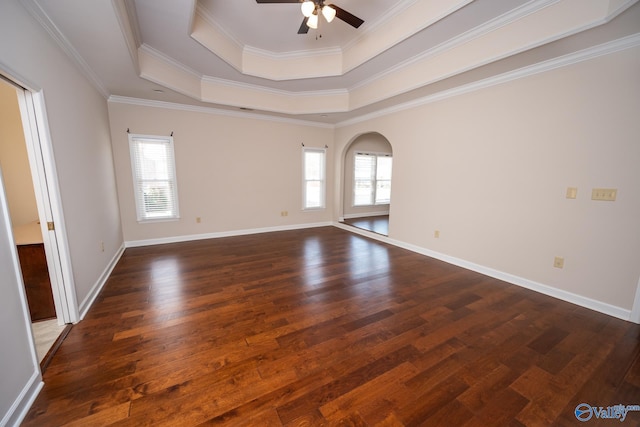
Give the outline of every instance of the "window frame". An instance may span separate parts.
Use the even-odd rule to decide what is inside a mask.
[[[326,158],[327,148],[302,147],[302,211],[308,211],[321,210],[326,209],[326,175],[327,163]],[[321,179],[308,179],[306,175],[306,164],[307,160],[306,155],[308,153],[322,153]],[[307,182],[317,181],[320,182],[320,206],[307,206]]]
[[[175,160],[174,140],[172,136],[166,136],[135,134],[128,134],[133,188],[137,222],[140,223],[146,223],[172,221],[180,220],[177,176]],[[166,180],[146,179],[140,177],[140,172],[137,167],[137,146],[145,141],[150,142],[167,144],[166,154],[168,178]],[[150,215],[144,208],[144,196],[141,190],[141,181],[167,181],[171,195],[173,208],[168,215],[158,216]]]
[[[392,179],[386,180],[378,180],[378,158],[389,158],[393,159],[392,153],[384,152],[355,151],[353,157],[353,170],[352,193],[352,201],[351,205],[355,208],[360,207],[381,206],[390,205],[390,201],[381,202],[377,202],[378,181],[389,181],[389,185],[391,185]],[[371,183],[372,189],[370,203],[364,204],[356,204],[356,186],[357,182],[365,180],[357,179],[356,174],[356,164],[358,156],[371,156],[374,160],[374,162],[370,180],[367,181]]]

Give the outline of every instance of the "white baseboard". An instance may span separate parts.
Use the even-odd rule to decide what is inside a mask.
[[[124,252],[125,248],[125,244],[123,243],[112,258],[103,272],[88,294],[79,306],[79,321],[83,319],[106,283],[111,273]]]
[[[237,236],[264,233],[270,232],[285,231],[319,227],[332,226],[334,222],[322,222],[318,223],[311,223],[290,225],[250,229],[236,230],[229,231],[189,235],[175,236],[163,238],[152,239],[132,241],[125,241],[126,248],[164,244],[191,241],[198,240]]]
[[[44,384],[39,370],[36,369],[9,410],[0,421],[0,426],[13,426],[17,427],[21,424],[38,395]]]
[[[387,210],[388,211],[373,212],[363,213],[359,213],[345,214],[340,218],[343,219],[349,219],[356,218],[369,217],[380,216],[389,215],[389,211]]]
[[[631,311],[599,301],[527,279],[464,260],[384,236],[379,234],[334,222],[334,226],[358,234],[433,258],[516,285],[565,301],[627,321],[635,321],[631,317]]]

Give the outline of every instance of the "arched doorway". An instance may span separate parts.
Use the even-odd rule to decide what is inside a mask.
[[[355,227],[387,236],[389,235],[389,221],[391,197],[391,186],[393,153],[391,143],[382,135],[376,132],[370,132],[358,136],[346,147],[343,160],[344,169],[343,173],[342,204],[343,209],[341,219],[345,223]]]

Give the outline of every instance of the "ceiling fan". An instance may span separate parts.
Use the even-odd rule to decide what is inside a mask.
[[[310,28],[317,28],[319,15],[322,14],[329,23],[336,17],[342,20],[355,28],[359,28],[365,21],[343,9],[333,4],[329,4],[325,5],[323,0],[256,0],[257,4],[280,3],[301,3],[301,9],[304,16],[303,21],[298,31],[298,34],[307,34]]]

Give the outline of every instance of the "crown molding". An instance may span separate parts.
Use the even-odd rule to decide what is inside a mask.
[[[618,7],[612,11],[604,10],[600,0],[536,0],[492,20],[486,24],[465,33],[422,54],[374,76],[348,89],[352,98],[351,109],[357,109],[428,85],[482,66],[558,40],[601,25],[613,19],[612,14],[618,15],[639,0],[617,0]],[[577,25],[566,31],[556,32],[551,28],[547,30],[544,25],[546,12],[553,13],[553,8],[559,8],[560,14],[568,20],[567,25],[576,24],[570,21],[577,4],[591,7],[590,14],[581,16],[583,21],[589,21],[585,24]],[[516,31],[511,31],[510,25],[526,21],[530,24],[536,20],[541,21],[534,26],[542,31],[541,35],[531,34],[527,37],[531,40],[514,42],[513,46],[507,46],[512,35],[515,40],[518,35]],[[474,52],[491,52],[498,39],[507,40],[495,54],[483,54],[482,59],[473,60]],[[456,60],[456,56],[470,58],[465,64]],[[401,80],[402,84],[392,88],[391,80]],[[403,78],[409,71],[413,71],[413,82],[408,78]],[[449,62],[456,65],[446,69]],[[377,90],[376,86],[385,88],[384,91]],[[475,49],[468,48],[475,43]],[[438,73],[431,72],[438,69]]]
[[[82,57],[54,23],[42,7],[38,4],[37,0],[22,0],[22,3],[30,14],[45,30],[55,42],[76,65],[95,89],[106,99],[109,97],[109,93],[98,77],[91,69]]]
[[[138,48],[141,44],[140,31],[138,27],[138,21],[135,8],[132,2],[128,2],[125,0],[112,0],[112,4],[128,51],[137,74],[140,74],[138,55]]]
[[[602,0],[534,0],[414,57],[352,87],[335,90],[307,92],[294,92],[270,89],[264,86],[234,82],[207,76],[198,77],[195,72],[154,50],[146,49],[152,56],[142,68],[144,73],[143,77],[204,102],[253,108],[259,110],[287,114],[308,114],[346,112],[355,110],[445,79],[602,24],[638,0],[611,0],[603,6]],[[573,12],[578,4],[582,5],[582,13],[576,16]],[[268,69],[273,65],[262,62],[256,66]],[[287,67],[291,73],[294,67]]]
[[[415,100],[397,105],[337,123],[335,128],[340,128],[367,121],[450,98],[530,76],[560,68],[640,46],[640,32],[613,41],[594,46],[572,53],[485,79],[434,94]]]
[[[243,111],[228,110],[212,107],[198,106],[145,99],[126,97],[111,95],[108,99],[108,103],[121,104],[167,109],[208,114],[238,118],[258,120],[287,124],[307,126],[328,129],[333,129],[336,127],[332,124],[322,123],[298,119],[280,117],[269,115],[264,115]]]
[[[202,6],[197,6],[192,20],[190,36],[211,52],[219,57],[242,74],[278,81],[334,76],[340,76],[356,68],[390,48],[468,4],[474,0],[462,0],[431,2],[415,0],[403,0],[380,19],[363,29],[359,35],[347,45],[348,49],[335,48],[279,53],[243,44],[231,34]],[[403,25],[397,25],[394,20],[401,17],[408,21]],[[403,28],[400,33],[396,28]]]
[[[210,76],[204,76],[201,81],[219,85],[221,85],[232,88],[245,89],[252,89],[256,91],[282,96],[295,97],[320,96],[348,95],[349,91],[343,88],[341,89],[321,90],[315,91],[304,91],[296,92],[276,89],[263,86],[237,82],[238,81],[224,79]]]
[[[418,55],[401,62],[390,68],[367,79],[361,81],[348,89],[354,90],[368,85],[382,78],[396,73],[415,64],[432,58],[443,52],[447,51],[476,39],[480,37],[534,13],[552,4],[557,3],[562,0],[535,0],[488,21],[484,25],[477,27],[465,32]]]
[[[175,68],[193,77],[200,79],[204,78],[204,76],[191,68],[185,65],[171,57],[152,47],[144,43],[138,48],[138,52],[141,53],[146,54],[156,59],[165,63],[170,66]]]

